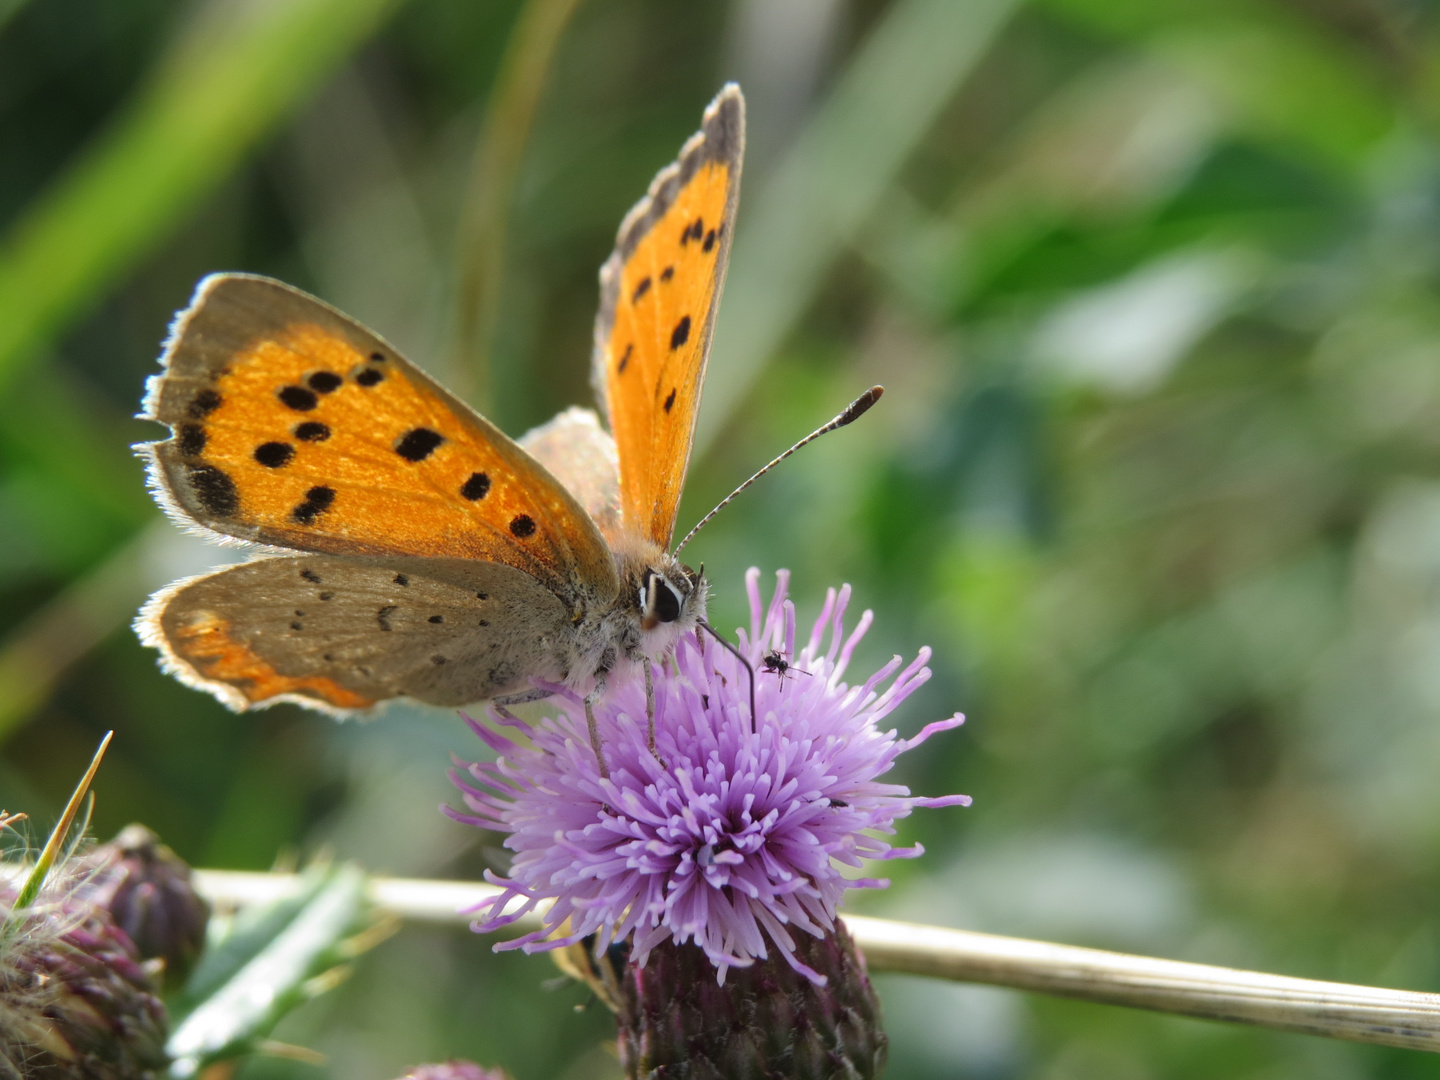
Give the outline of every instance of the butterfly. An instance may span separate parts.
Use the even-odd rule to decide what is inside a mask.
[[[140,416],[170,425],[169,439],[140,445],[156,498],[174,519],[211,537],[260,545],[261,557],[174,584],[151,597],[136,623],[143,640],[161,650],[163,667],[238,711],[288,701],[345,714],[400,697],[447,707],[491,699],[504,705],[545,695],[534,683],[564,684],[594,700],[609,680],[667,656],[681,635],[704,623],[708,583],[669,552],[693,439],[697,410],[732,238],[744,145],[744,101],[732,83],[708,105],[701,127],[625,218],[600,276],[601,302],[594,333],[592,379],[609,430],[591,410],[572,408],[514,442],[366,328],[315,298],[273,279],[243,274],[209,275],[175,321]]]

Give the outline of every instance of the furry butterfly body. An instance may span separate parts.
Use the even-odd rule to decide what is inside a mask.
[[[532,695],[537,680],[593,693],[614,675],[668,654],[679,636],[705,618],[706,582],[668,554],[729,247],[743,151],[743,99],[731,85],[707,109],[702,127],[622,223],[615,252],[604,267],[591,370],[610,431],[588,410],[571,409],[516,442],[461,403],[371,331],[312,297],[269,278],[231,274],[206,277],[175,325],[141,415],[170,425],[171,438],[142,446],[158,500],[182,524],[259,547],[259,558],[163,589],[144,608],[137,627],[176,675],[239,709],[288,700],[344,712],[402,696],[446,706]]]

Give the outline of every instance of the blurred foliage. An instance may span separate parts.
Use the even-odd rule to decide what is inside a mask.
[[[1436,141],[1438,13],[1422,0],[975,0],[733,0],[729,3],[593,0],[575,10],[539,83],[497,83],[505,70],[535,78],[535,55],[506,52],[540,4],[305,0],[139,0],[117,5],[0,4],[0,589],[0,804],[52,818],[102,730],[118,731],[98,787],[97,831],[142,819],[195,864],[250,868],[324,848],[387,873],[474,876],[501,856],[436,815],[448,753],[479,752],[451,715],[414,709],[348,727],[288,707],[240,718],[162,675],[123,624],[149,589],[223,559],[159,522],[126,445],[158,433],[130,419],[172,313],[204,272],[241,268],[286,278],[363,319],[442,377],[467,382],[512,433],[589,396],[586,369],[598,269],[623,213],[696,125],[703,105],[727,77],[746,87],[752,133],[737,241],[682,527],[755,466],[875,381],[889,392],[866,421],[806,451],[728,510],[693,546],[717,582],[716,624],[739,622],[743,568],[791,566],[802,601],[845,579],[878,617],[859,664],[932,643],[936,679],[904,712],[909,728],[963,706],[971,723],[904,768],[918,790],[972,792],[974,809],[921,814],[906,825],[931,851],[865,908],[929,921],[1331,979],[1440,990],[1440,281],[1440,150]],[[380,1080],[414,1061],[457,1055],[505,1065],[518,1077],[613,1077],[607,1018],[574,986],[547,991],[548,966],[464,934],[410,927],[374,951],[348,983],[285,1021],[275,1037],[326,1051],[330,1075]],[[890,977],[883,982],[897,1077],[1440,1077],[1436,1058]],[[500,149],[509,205],[498,228],[476,147],[505,100],[536,109]],[[472,346],[453,298],[481,260],[488,369],[452,370]],[[313,1066],[275,1060],[246,1065],[241,1080],[319,1075]],[[498,250],[463,250],[477,213]]]

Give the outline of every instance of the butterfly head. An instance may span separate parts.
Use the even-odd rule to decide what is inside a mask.
[[[639,566],[632,580],[641,639],[641,649],[646,655],[657,658],[668,654],[682,635],[693,630],[705,616],[708,587],[702,570],[693,570],[667,554],[662,553]]]

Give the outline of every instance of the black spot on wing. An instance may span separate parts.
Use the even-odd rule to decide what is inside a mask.
[[[314,392],[304,387],[296,385],[289,385],[281,388],[277,393],[278,398],[288,407],[297,411],[311,411],[318,405],[318,398]]]
[[[674,265],[665,267],[660,276],[660,280],[662,283],[670,281],[674,275]]]
[[[355,382],[364,387],[372,387],[381,382],[384,378],[384,374],[373,368],[365,368],[355,375]]]
[[[307,421],[299,424],[293,430],[294,436],[302,441],[311,442],[323,442],[331,436],[331,430],[328,425],[315,421]]]
[[[389,621],[390,616],[399,608],[395,605],[388,605],[380,608],[377,612],[377,622],[380,630],[388,632],[393,629]]]
[[[187,409],[189,416],[195,419],[202,419],[221,405],[223,399],[218,392],[212,389],[206,389],[198,392],[191,401]]]
[[[627,345],[618,363],[617,369],[617,373],[623,374],[633,353],[634,346],[632,342]]]
[[[512,519],[509,526],[511,533],[518,538],[528,538],[536,532],[536,524],[530,516],[521,514]]]
[[[311,569],[305,568],[300,571],[300,576],[305,580],[314,584],[320,584],[322,579]]]
[[[378,363],[383,363],[387,361],[385,355],[379,352],[373,352],[370,356],[371,361]]]
[[[672,332],[670,343],[670,347],[672,351],[684,345],[688,340],[691,327],[691,318],[687,315],[680,319]]]
[[[710,253],[714,247],[718,237],[717,231],[712,229],[705,236],[702,247],[703,252]]]
[[[203,453],[207,440],[205,429],[200,424],[185,424],[180,426],[178,442],[178,449],[183,456],[192,457]]]
[[[438,625],[443,624],[444,620],[443,615],[436,614],[438,615],[433,615],[428,618],[429,623]]]
[[[403,573],[398,573],[393,577],[393,582],[398,585],[406,588],[409,584],[408,576]]]
[[[638,302],[650,289],[652,284],[652,280],[648,275],[641,280],[632,293],[632,304]]]
[[[336,492],[332,488],[325,486],[317,486],[309,489],[304,500],[291,511],[292,520],[301,525],[310,525],[333,504]]]
[[[673,387],[663,403],[663,408],[666,413],[669,413],[673,407],[676,398],[677,390]]]
[[[212,465],[191,465],[188,470],[188,480],[196,498],[205,510],[218,517],[232,516],[239,509],[239,495],[232,478],[222,470]]]
[[[429,428],[418,427],[401,436],[395,444],[395,451],[402,457],[411,462],[419,462],[426,458],[445,441],[445,437]]]
[[[472,474],[462,486],[460,490],[461,497],[469,501],[477,501],[485,497],[491,486],[491,481],[487,474],[482,472],[477,472]]]
[[[310,388],[318,392],[328,394],[339,388],[343,383],[342,377],[331,371],[320,371],[312,374],[306,380]]]
[[[295,451],[294,447],[287,443],[275,441],[262,444],[255,449],[253,456],[258,463],[268,468],[277,469],[285,466],[293,459]]]

